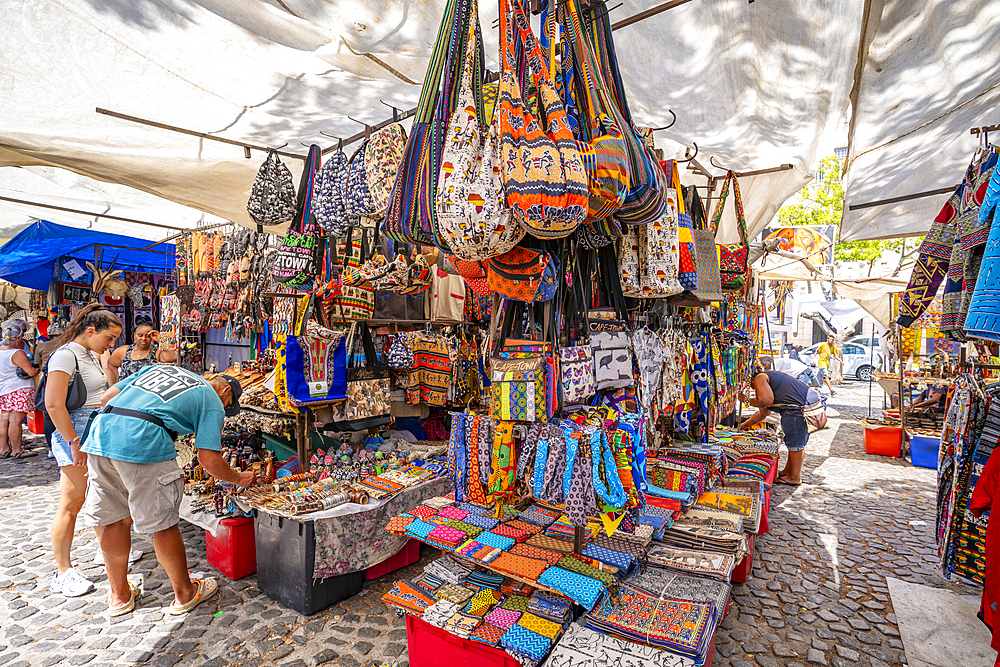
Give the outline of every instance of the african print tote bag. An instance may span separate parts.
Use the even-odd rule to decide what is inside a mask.
[[[622,289],[624,296],[639,298],[643,298],[649,289],[649,283],[647,273],[648,261],[647,236],[644,229],[631,227],[627,230],[620,247],[618,258]]]
[[[310,149],[301,178],[295,218],[286,233],[281,245],[274,253],[274,260],[272,266],[272,275],[275,281],[290,287],[296,287],[311,281],[319,274],[320,246],[319,237],[320,231],[312,215],[312,202],[314,182],[314,176],[320,165],[320,148],[314,144]]]
[[[380,218],[384,216],[388,206],[396,176],[402,162],[407,140],[405,129],[397,122],[375,131],[365,146],[363,159],[364,175],[372,209],[372,216]]]
[[[562,103],[546,70],[542,53],[519,0],[500,0],[500,26],[503,67],[500,86],[501,134],[501,170],[506,191],[507,204],[529,234],[542,238],[560,238],[570,235],[586,217],[588,197],[587,176]],[[544,116],[529,108],[517,74],[519,61],[532,79],[538,95],[531,98],[544,108]],[[541,122],[543,116],[546,124],[543,130]]]
[[[513,248],[525,233],[519,222],[511,216],[506,204],[503,184],[499,171],[499,116],[486,117],[477,101],[482,95],[480,82],[482,74],[476,68],[478,61],[474,58],[478,37],[474,26],[470,26],[466,58],[457,107],[449,125],[443,153],[435,203],[440,231],[457,257],[464,260],[481,260],[505,253]]]
[[[314,217],[318,225],[330,236],[344,235],[356,220],[352,222],[346,211],[344,197],[347,182],[348,168],[347,158],[342,150],[338,150],[329,158],[316,175],[312,208]]]
[[[640,231],[645,234],[645,278],[643,286],[644,296],[665,297],[679,294],[685,289],[679,280],[681,244],[680,240],[681,234],[680,218],[686,215],[675,161],[671,160],[666,163],[667,178],[670,185],[667,190],[667,206],[662,216]]]
[[[494,418],[503,421],[544,422],[547,418],[545,389],[546,385],[545,368],[545,359],[541,356],[514,359],[499,357],[491,358],[491,413]]]
[[[685,213],[678,216],[678,281],[683,289],[687,291],[694,291],[698,288],[696,261],[696,251],[693,232],[695,228],[701,228],[700,224],[696,225],[695,220],[702,221],[706,218],[704,209],[696,187],[692,186],[686,188],[680,187],[680,196],[684,203]],[[675,175],[675,186],[679,185]]]
[[[729,171],[723,186],[718,205],[714,214],[712,226],[713,233],[717,233],[731,184],[733,190],[735,201],[737,220],[741,240],[738,244],[719,245],[720,256],[719,260],[721,279],[721,287],[725,290],[738,290],[742,288],[746,279],[749,249],[745,217],[738,182],[734,172]]]
[[[447,247],[446,240],[440,236],[436,216],[435,198],[446,129],[455,111],[458,94],[456,83],[460,81],[466,52],[465,43],[471,21],[479,21],[475,4],[457,0],[447,0],[437,39],[424,81],[419,103],[401,164],[397,174],[385,218],[383,231],[387,237],[399,242]],[[476,57],[482,59],[482,47],[477,50]]]

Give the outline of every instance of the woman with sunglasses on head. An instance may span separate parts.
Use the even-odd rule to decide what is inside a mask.
[[[52,353],[48,361],[45,394],[45,409],[56,429],[52,436],[52,450],[60,469],[60,499],[51,527],[52,546],[57,566],[49,589],[70,597],[81,596],[93,589],[93,584],[72,566],[70,553],[78,515],[86,498],[87,480],[87,455],[80,451],[80,438],[92,413],[101,408],[101,398],[107,386],[107,380],[99,359],[121,333],[122,323],[116,315],[95,303],[84,308],[75,316],[59,339],[60,347]],[[86,392],[82,405],[71,411],[67,407],[72,381],[78,371]]]
[[[107,363],[108,379],[110,385],[114,385],[145,367],[154,363],[171,363],[177,360],[177,352],[161,349],[158,344],[158,332],[153,329],[152,323],[148,320],[143,320],[138,323],[133,336],[133,343],[127,346],[121,346],[114,350]]]
[[[36,455],[36,453],[22,449],[22,427],[26,414],[34,409],[35,383],[34,378],[38,371],[31,363],[24,350],[25,346],[23,336],[29,325],[24,320],[13,319],[3,323],[2,334],[3,338],[0,342],[0,458],[8,458],[19,459]]]

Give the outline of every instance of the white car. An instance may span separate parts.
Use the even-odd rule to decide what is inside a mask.
[[[843,345],[844,376],[851,375],[864,382],[875,381],[875,370],[881,367],[882,357],[877,346],[873,355],[872,347],[849,342]],[[803,363],[810,364],[814,363],[813,359],[820,344],[816,344],[800,352],[800,357]]]

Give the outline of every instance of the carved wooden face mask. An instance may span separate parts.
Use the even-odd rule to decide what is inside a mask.
[[[104,285],[104,289],[108,296],[113,299],[120,299],[129,291],[129,287],[125,281],[116,277],[107,280]]]

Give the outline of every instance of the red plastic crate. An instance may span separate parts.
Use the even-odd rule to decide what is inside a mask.
[[[901,457],[901,448],[903,433],[902,427],[893,427],[888,426],[876,428],[864,428],[864,444],[866,453],[871,454],[897,457]]]
[[[420,557],[420,541],[413,539],[409,539],[403,549],[394,555],[382,562],[368,568],[365,574],[365,580],[372,580],[408,566],[418,561]]]
[[[752,567],[755,535],[749,535],[748,551],[744,558],[736,567],[733,571],[731,577],[731,582],[738,583],[745,583],[750,575]]]
[[[768,490],[762,493],[762,505],[760,526],[757,535],[761,535],[766,534],[769,530],[768,514],[769,512],[771,500],[771,490]]]
[[[27,413],[27,425],[30,432],[34,434],[44,434],[44,413],[40,410],[35,410]]]
[[[510,667],[520,667],[519,663],[504,651],[476,641],[465,640],[427,623],[412,615],[407,615],[406,621],[409,667]]]
[[[232,580],[237,580],[257,572],[256,548],[254,526],[254,521],[252,517],[223,518],[215,536],[206,529],[206,551],[208,564]]]

